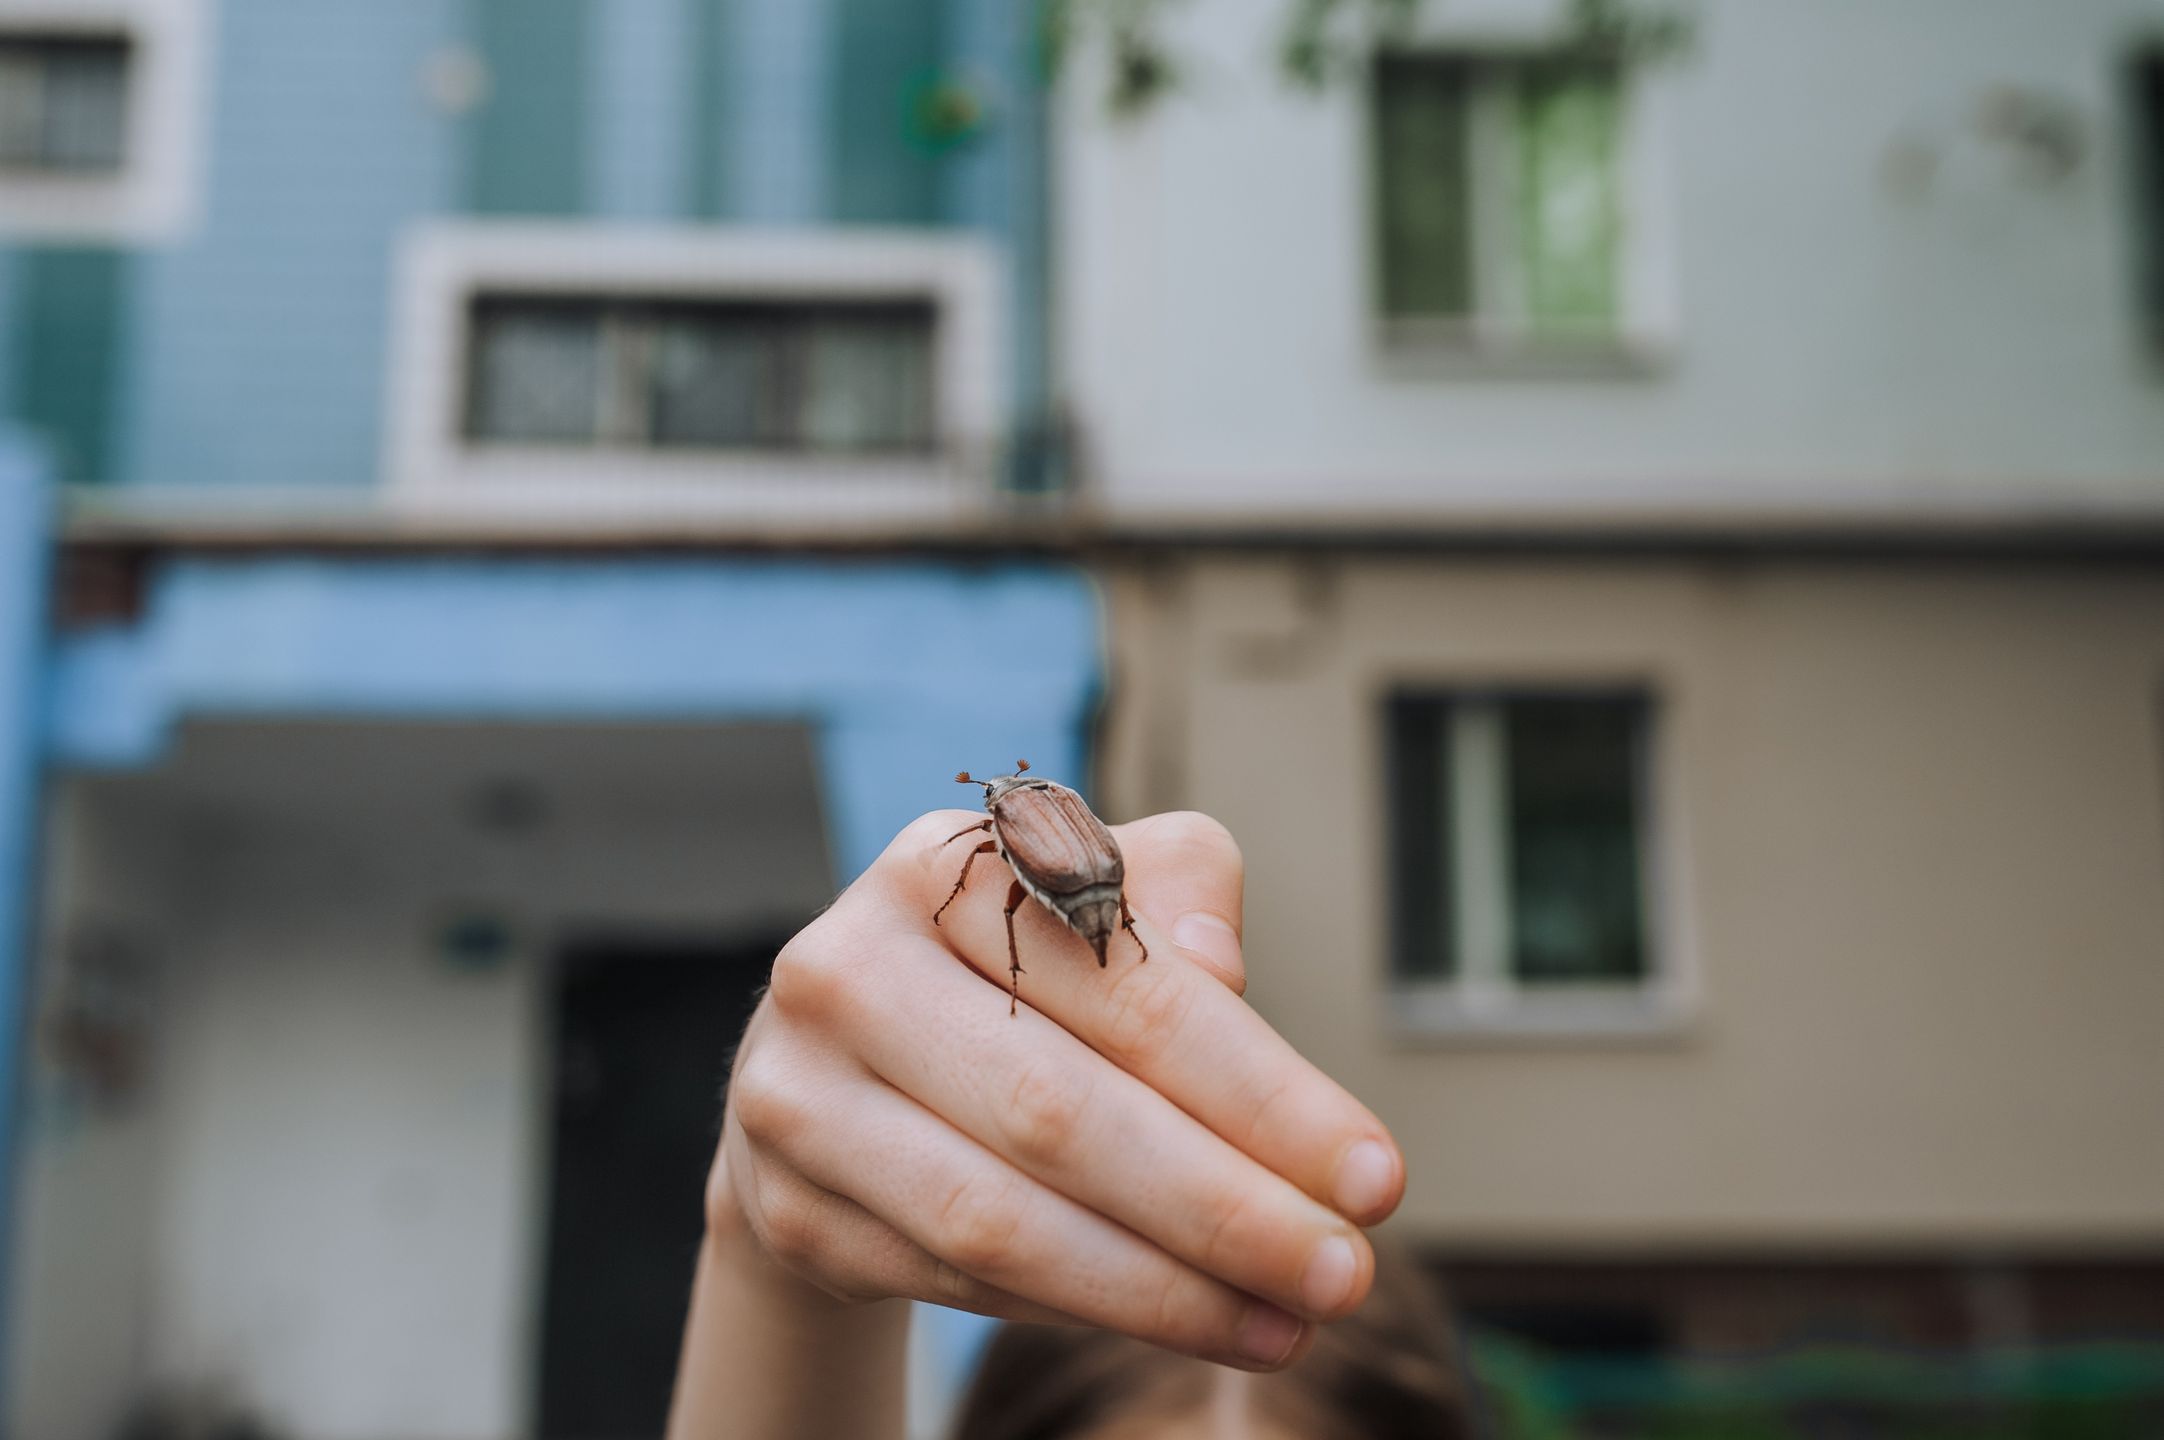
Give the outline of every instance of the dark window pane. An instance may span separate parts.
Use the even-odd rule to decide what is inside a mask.
[[[534,443],[595,443],[652,448],[921,454],[935,445],[934,307],[927,303],[713,301],[492,296],[474,304],[467,433],[480,440]]]
[[[807,448],[826,451],[903,451],[928,449],[932,438],[931,314],[928,306],[841,311],[813,315],[806,329],[802,394],[802,441]]]
[[[518,300],[486,300],[474,309],[468,431],[475,438],[494,441],[553,444],[591,443],[598,437],[603,383],[602,307],[595,303]]]
[[[1451,706],[1446,699],[1399,695],[1387,707],[1388,811],[1390,818],[1394,975],[1405,980],[1441,980],[1457,972],[1451,911],[1453,902],[1448,753]]]
[[[98,172],[118,169],[124,159],[130,44],[121,37],[69,36],[0,38],[0,166],[68,172]]]
[[[1641,894],[1641,773],[1648,707],[1640,697],[1520,697],[1506,702],[1509,762],[1512,971],[1523,982],[1626,981],[1641,979],[1646,973]]]
[[[2140,225],[2139,245],[2144,293],[2142,299],[2152,343],[2164,345],[2164,53],[2150,52],[2139,57],[2133,67],[2131,100],[2135,130],[2133,149],[2136,168],[2136,203]]]
[[[1469,176],[1469,66],[1461,60],[1393,57],[1380,60],[1375,71],[1378,195],[1383,307],[1392,316],[1461,317],[1473,309],[1471,194]]]
[[[789,328],[771,309],[735,309],[718,307],[670,313],[659,321],[655,358],[654,443],[658,446],[772,448],[788,444],[784,364]]]

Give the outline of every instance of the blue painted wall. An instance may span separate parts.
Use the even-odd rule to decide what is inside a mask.
[[[39,872],[35,857],[42,716],[38,708],[46,647],[46,590],[49,496],[43,466],[33,450],[0,433],[0,1238],[12,1235],[11,1203],[14,1195],[14,1124],[18,1111],[17,1083],[24,1060],[19,1047],[24,1037],[25,992],[31,968],[32,917]],[[8,1295],[8,1246],[0,1243],[0,1301]],[[0,1332],[0,1353],[5,1353],[5,1334]],[[0,1325],[8,1310],[0,1303]]]
[[[0,243],[0,416],[48,415],[84,482],[146,486],[363,487],[377,483],[388,319],[396,237],[416,219],[464,213],[569,216],[600,220],[922,224],[978,229],[1010,253],[1017,405],[1041,405],[1043,144],[1027,0],[217,0],[200,229],[174,244],[116,256],[109,284],[55,289],[43,250]],[[471,113],[447,113],[428,94],[429,66],[462,47],[489,65],[491,97]],[[960,82],[987,122],[962,139],[928,131],[922,102],[945,82]],[[63,263],[67,277],[97,280],[94,260]]]

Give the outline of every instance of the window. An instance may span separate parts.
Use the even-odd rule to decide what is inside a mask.
[[[102,0],[95,6],[54,4],[52,0],[0,0],[0,243],[16,240],[96,245],[157,243],[184,235],[196,218],[205,27],[202,0]]]
[[[933,357],[935,310],[929,302],[688,301],[485,295],[473,303],[465,434],[472,443],[883,454],[923,452],[934,445]]]
[[[0,34],[0,169],[58,173],[104,174],[119,170],[124,157],[131,45],[125,37],[80,35],[46,37]]]
[[[602,515],[630,524],[697,523],[839,527],[934,524],[982,512],[992,501],[1004,445],[1006,355],[997,252],[981,238],[952,231],[718,226],[654,228],[574,221],[439,220],[417,225],[401,244],[386,388],[385,477],[398,505],[427,511],[559,518],[583,525]]]
[[[1632,237],[1626,223],[1626,87],[1619,63],[1587,56],[1385,55],[1374,72],[1379,306],[1390,338],[1608,344],[1643,323],[1632,294]]]
[[[1395,988],[1440,998],[1441,1012],[1477,1020],[1550,997],[1634,999],[1659,979],[1649,920],[1651,884],[1649,765],[1652,704],[1642,691],[1464,691],[1397,695],[1388,704]]]

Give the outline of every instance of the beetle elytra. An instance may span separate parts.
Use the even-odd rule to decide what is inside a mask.
[[[958,832],[943,844],[985,831],[991,836],[971,850],[949,895],[932,917],[934,924],[960,894],[977,857],[997,852],[1014,873],[1004,912],[1010,960],[1010,1015],[1016,1012],[1021,970],[1013,918],[1026,898],[1033,898],[1092,946],[1101,968],[1107,964],[1107,943],[1119,929],[1135,937],[1142,963],[1149,958],[1124,896],[1124,861],[1114,837],[1075,790],[1042,778],[1025,777],[1029,762],[1022,760],[1013,775],[978,781],[965,771],[956,776],[957,783],[982,785],[988,818]]]

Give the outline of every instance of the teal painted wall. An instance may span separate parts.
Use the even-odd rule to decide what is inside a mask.
[[[733,147],[729,144],[730,108],[736,93],[730,81],[730,59],[736,49],[733,23],[737,0],[684,0],[692,13],[682,82],[691,88],[687,110],[691,131],[687,148],[687,218],[714,220],[733,218]]]
[[[473,125],[469,201],[474,213],[502,215],[576,215],[583,212],[587,196],[586,169],[591,110],[588,101],[588,52],[595,39],[597,17],[594,0],[473,0],[473,40],[489,76],[489,94]]]
[[[939,0],[829,0],[833,10],[835,56],[829,100],[828,214],[842,222],[934,223],[943,218],[940,180],[943,162],[923,124],[927,99],[945,70],[945,20]]]
[[[121,430],[116,412],[125,347],[133,262],[126,252],[99,248],[36,248],[18,255],[15,270],[17,309],[12,336],[10,409],[15,417],[41,439],[60,478],[70,483],[101,483],[113,478],[114,441]]]

